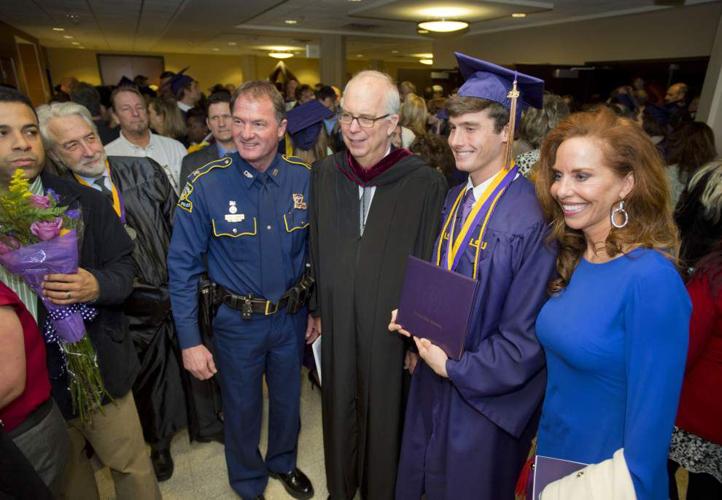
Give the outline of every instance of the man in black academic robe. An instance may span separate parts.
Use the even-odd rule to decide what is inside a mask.
[[[324,444],[327,484],[331,499],[352,499],[359,487],[363,498],[380,500],[393,498],[401,438],[407,377],[404,373],[405,355],[408,363],[414,361],[403,340],[387,332],[390,311],[397,307],[408,254],[429,259],[440,220],[440,211],[447,188],[441,175],[407,150],[391,148],[391,136],[398,122],[399,96],[393,81],[381,72],[365,71],[353,78],[346,87],[339,120],[348,150],[319,161],[313,167],[310,208],[312,265],[316,281],[316,291],[311,313],[320,319],[309,322],[309,330],[322,330],[322,380]]]

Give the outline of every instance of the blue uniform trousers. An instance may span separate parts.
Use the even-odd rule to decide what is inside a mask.
[[[300,372],[304,341],[306,309],[292,315],[282,311],[270,316],[253,315],[251,320],[242,320],[240,312],[222,304],[213,322],[215,353],[224,408],[225,452],[230,485],[243,498],[252,498],[263,493],[268,481],[268,472],[287,473],[296,467],[297,442],[300,425]],[[265,372],[269,393],[269,423],[267,452],[265,462],[258,448],[263,413],[262,378]]]

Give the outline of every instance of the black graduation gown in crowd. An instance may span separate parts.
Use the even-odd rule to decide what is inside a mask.
[[[98,365],[105,389],[113,399],[124,397],[130,390],[138,372],[139,364],[129,332],[127,319],[123,312],[123,304],[131,291],[134,272],[134,264],[132,259],[133,243],[118,221],[117,217],[102,195],[93,189],[84,187],[43,170],[41,178],[45,190],[52,189],[61,198],[57,205],[82,209],[83,229],[79,260],[79,266],[91,272],[98,282],[101,296],[91,305],[98,312],[94,320],[85,323],[88,335],[96,353]],[[77,416],[73,411],[67,376],[58,343],[46,344],[47,362],[53,397],[67,420]],[[45,325],[47,313],[39,298],[38,325]]]
[[[170,438],[187,423],[187,415],[173,321],[170,311],[166,257],[171,234],[172,217],[177,197],[166,176],[159,166],[148,158],[108,157],[112,182],[122,195],[125,207],[126,226],[135,243],[133,258],[136,265],[136,274],[132,292],[126,303],[125,311],[130,323],[130,331],[141,365],[140,371],[133,386],[133,391],[146,442],[154,444]]]
[[[316,281],[316,291],[312,307],[322,318],[322,399],[325,463],[328,490],[332,499],[351,499],[359,486],[363,498],[378,500],[393,498],[404,416],[405,396],[404,386],[409,380],[403,369],[405,342],[399,335],[389,333],[387,328],[392,310],[397,307],[408,254],[427,259],[431,256],[434,240],[439,228],[441,210],[447,186],[442,176],[415,155],[407,156],[368,183],[377,187],[369,211],[363,236],[360,236],[360,218],[359,185],[351,179],[353,174],[344,151],[316,163],[313,168],[310,206],[311,228],[310,238],[312,265]]]

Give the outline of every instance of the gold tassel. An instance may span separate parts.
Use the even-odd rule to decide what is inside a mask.
[[[505,153],[504,169],[507,170],[511,169],[513,162],[513,146],[516,121],[517,100],[520,94],[517,88],[517,80],[515,77],[511,91],[506,96],[510,99],[510,116],[508,126],[509,131],[508,136]]]

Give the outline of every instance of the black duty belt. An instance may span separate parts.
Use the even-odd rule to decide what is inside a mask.
[[[240,311],[242,318],[247,320],[251,318],[253,314],[268,316],[275,314],[280,310],[286,309],[287,313],[294,314],[298,312],[307,302],[313,285],[313,280],[309,275],[305,275],[297,284],[286,291],[276,304],[266,299],[255,297],[251,295],[238,295],[231,292],[220,285],[216,284],[214,303],[218,305],[222,303],[233,309]]]
[[[241,311],[244,315],[259,314],[266,316],[272,315],[285,308],[288,302],[288,297],[284,296],[275,304],[268,300],[253,297],[252,295],[244,296],[234,294],[223,288],[221,290],[221,302],[231,308],[237,310]]]

